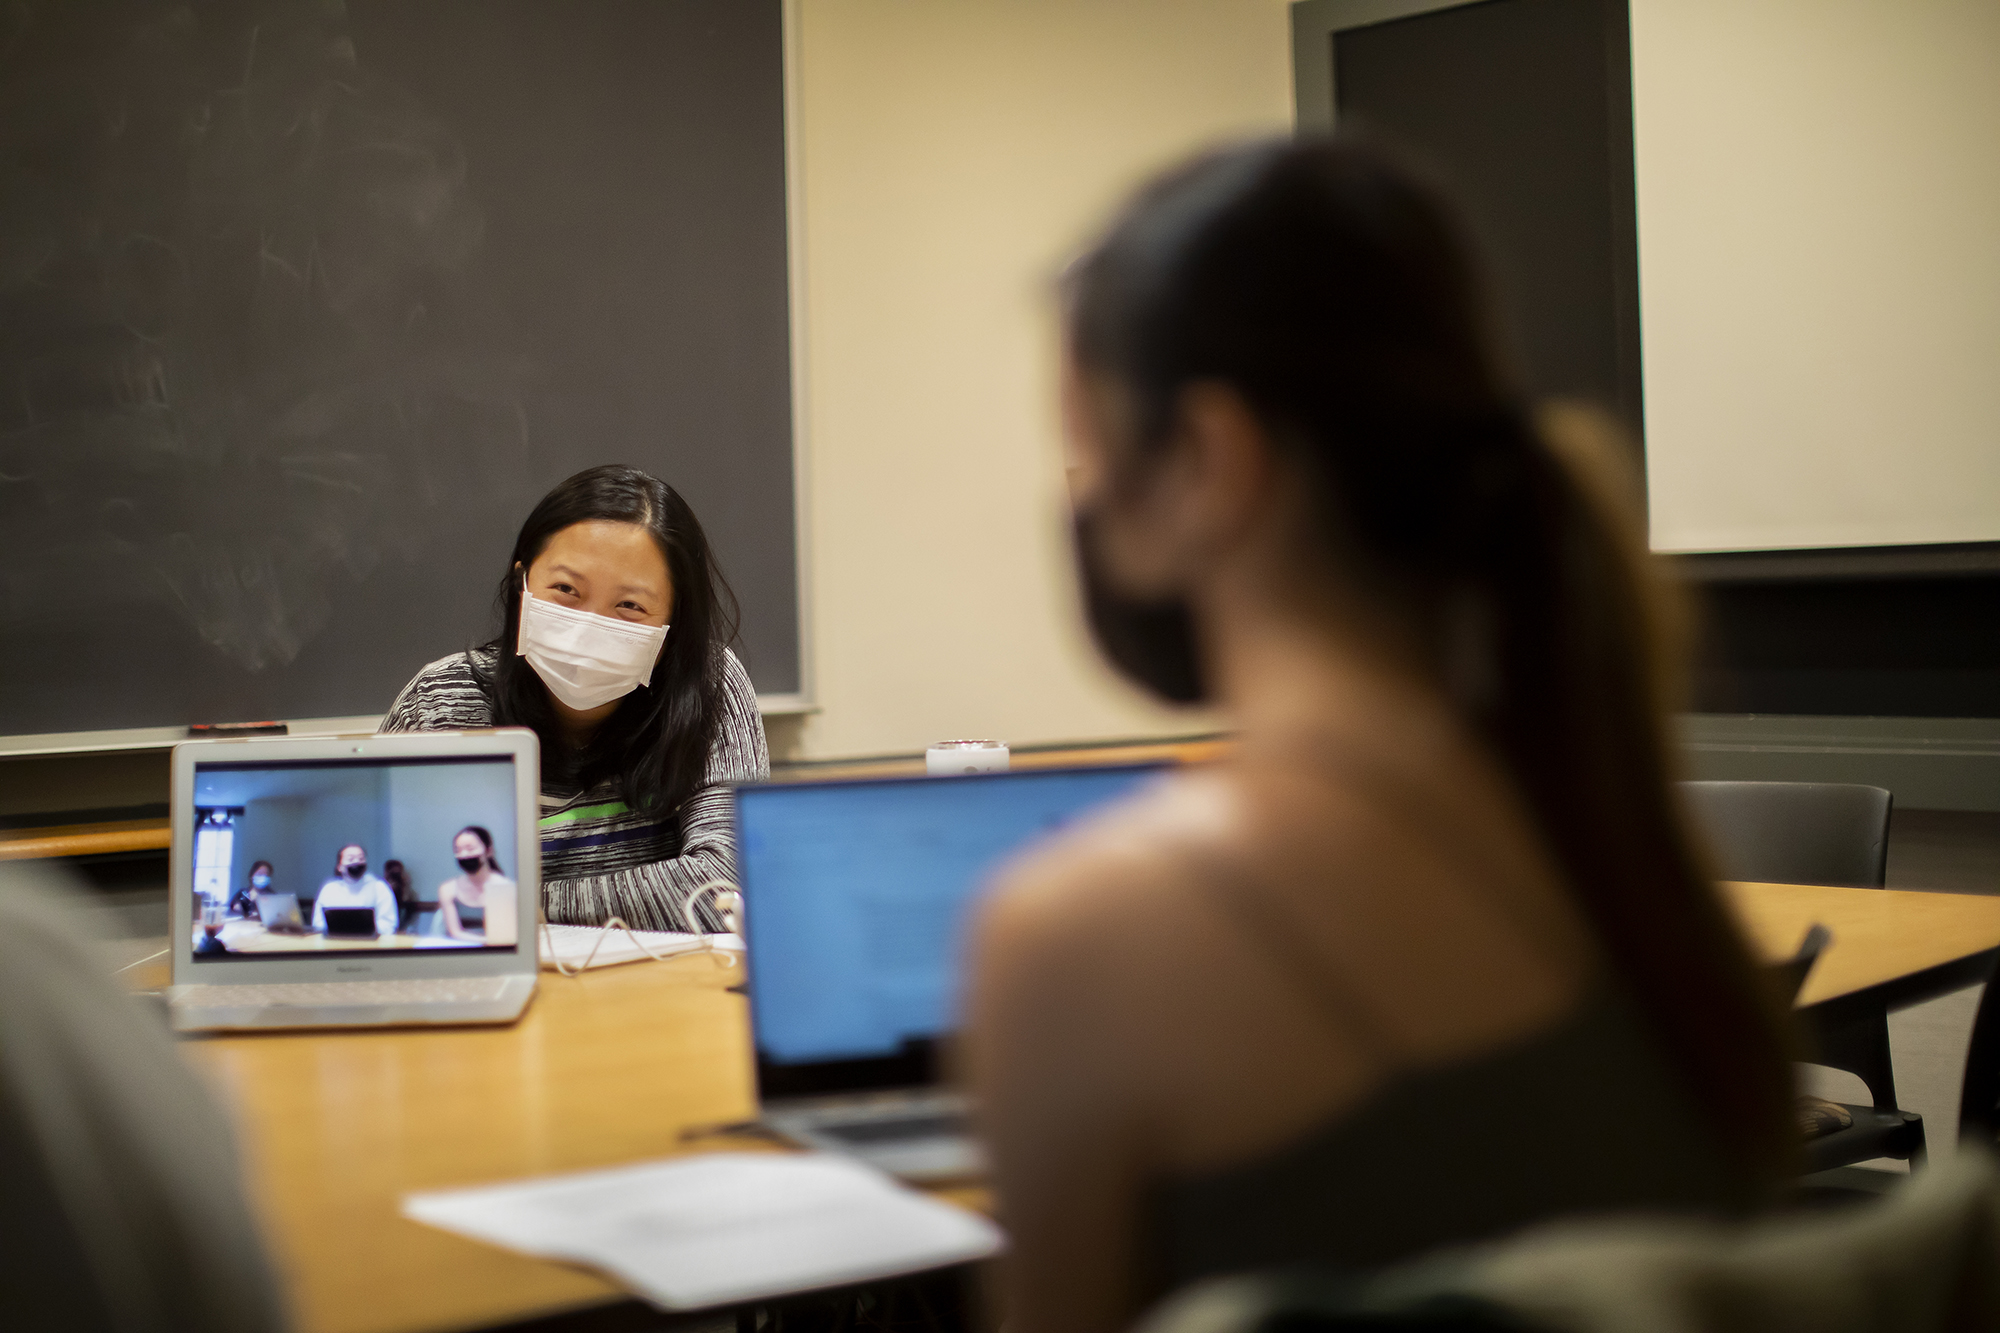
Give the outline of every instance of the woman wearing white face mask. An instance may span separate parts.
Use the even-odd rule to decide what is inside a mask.
[[[565,480],[536,506],[522,527],[500,590],[501,628],[492,643],[425,666],[399,696],[382,724],[384,732],[528,725],[540,735],[542,754],[541,840],[544,911],[551,922],[596,925],[615,915],[637,929],[686,930],[685,902],[704,882],[735,875],[726,784],[767,778],[770,764],[753,686],[728,644],[736,632],[736,605],[714,564],[699,522],[678,492],[638,469],[608,464]],[[705,894],[700,910],[704,929],[722,930]]]

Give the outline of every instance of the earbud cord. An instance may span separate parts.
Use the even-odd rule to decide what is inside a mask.
[[[700,899],[706,894],[741,893],[735,882],[720,878],[707,881],[696,887],[679,906],[689,932],[698,939],[686,945],[672,946],[658,952],[640,938],[622,918],[614,916],[608,919],[600,930],[583,962],[574,967],[565,964],[554,948],[548,922],[542,924],[544,950],[561,976],[576,976],[587,970],[613,929],[622,929],[639,950],[655,961],[701,953],[711,954],[724,968],[737,966],[734,951],[717,948],[711,934],[703,929],[696,911]]]

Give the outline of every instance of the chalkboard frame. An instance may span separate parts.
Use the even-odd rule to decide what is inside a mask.
[[[817,712],[814,621],[810,559],[806,314],[805,299],[802,134],[800,119],[800,0],[780,0],[791,448],[798,666],[798,689],[758,694],[759,712],[768,718]],[[189,738],[185,725],[0,735],[0,759],[61,755],[164,750]],[[292,737],[303,737],[373,733],[380,722],[381,714],[352,715],[282,719]]]

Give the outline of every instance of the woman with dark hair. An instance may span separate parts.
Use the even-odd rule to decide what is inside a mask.
[[[1030,1333],[1122,1327],[1161,1293],[1201,1277],[1305,1263],[1361,1270],[1560,1214],[1644,1207],[1721,1213],[1760,1205],[1791,1170],[1795,1146],[1783,1029],[1677,808],[1665,719],[1676,664],[1630,498],[1615,485],[1605,433],[1529,409],[1498,355],[1466,245],[1439,197],[1376,150],[1346,140],[1255,143],[1204,157],[1147,188],[1067,277],[1065,411],[1084,603],[1105,656],[1162,697],[1211,700],[1230,714],[1239,740],[1225,762],[1172,776],[1016,865],[984,906],[975,945],[970,1061],[1010,1237],[1008,1318]]]
[[[535,507],[521,528],[496,598],[501,628],[491,643],[424,666],[389,709],[383,731],[527,726],[540,737],[542,762],[542,888],[544,913],[551,923],[600,924],[614,916],[639,929],[687,930],[686,903],[702,885],[735,874],[726,784],[768,777],[768,752],[752,684],[728,644],[735,638],[737,610],[694,513],[671,486],[635,468],[608,464],[581,472],[560,484]],[[702,929],[723,930],[706,895],[699,908]]]
[[[250,869],[246,885],[235,892],[228,901],[227,912],[247,920],[259,920],[260,914],[257,903],[263,893],[270,891],[274,869],[272,863],[261,859],[254,862]]]
[[[417,911],[414,886],[403,862],[398,859],[389,859],[383,863],[382,877],[397,902],[399,921],[398,930],[406,932],[410,931],[414,925]]]
[[[505,876],[495,855],[491,833],[483,826],[468,826],[454,835],[452,852],[462,874],[439,885],[440,914],[445,935],[451,939],[495,945],[515,944],[517,885]]]

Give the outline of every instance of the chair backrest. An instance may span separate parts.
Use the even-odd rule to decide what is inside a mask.
[[[1726,781],[1681,782],[1681,791],[1698,829],[1707,835],[1721,878],[1728,880],[1883,887],[1885,877],[1892,795],[1886,788],[1852,784]]]

